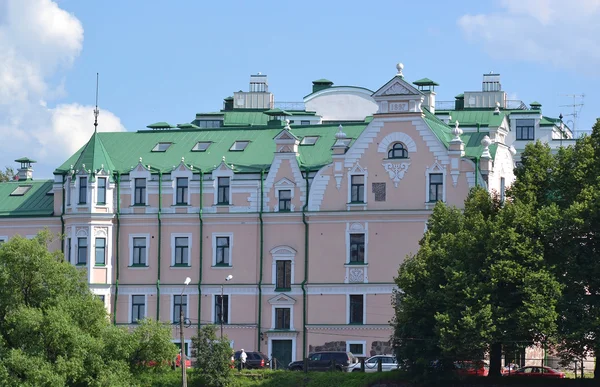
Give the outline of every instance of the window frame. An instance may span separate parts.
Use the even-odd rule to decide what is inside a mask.
[[[106,266],[106,256],[107,242],[107,238],[105,237],[96,237],[94,241],[94,266]],[[98,262],[98,255],[100,248],[101,250],[102,262]],[[98,245],[99,241],[102,241],[103,246]]]
[[[224,316],[223,320],[223,324],[226,325],[230,324],[230,314],[231,310],[230,295],[223,293],[223,307],[224,311],[223,312]],[[217,310],[218,307],[220,311],[221,305],[220,301],[221,297],[221,294],[215,294],[213,300],[213,317],[212,321],[216,324],[221,324],[221,321],[219,319],[219,314]]]
[[[357,203],[366,203],[366,194],[365,190],[366,180],[366,176],[363,174],[350,174],[350,204]],[[353,179],[362,177],[362,183],[355,183]],[[361,192],[360,187],[363,187]],[[362,195],[362,201],[361,198],[361,193]],[[355,191],[356,188],[356,193]]]
[[[133,206],[145,206],[147,203],[147,178],[143,177],[135,177],[133,187],[134,185],[134,191]],[[143,181],[143,187],[137,185],[139,181]]]
[[[292,197],[293,199],[292,189],[278,189],[277,191],[278,203],[277,212],[291,212],[292,210]],[[285,192],[289,193],[289,197],[287,198],[282,198],[282,193]],[[282,209],[282,203],[283,203],[285,208]]]
[[[190,238],[188,234],[182,235],[177,234],[172,237],[172,249],[173,253],[172,260],[172,267],[190,267],[190,258],[191,242]],[[187,242],[185,246],[178,246],[177,244],[178,240],[183,240],[184,238]],[[179,250],[181,250],[181,262],[177,263],[178,259],[177,255]],[[186,254],[186,261],[184,264],[183,255],[184,251]]]
[[[347,294],[347,325],[366,325],[366,294]],[[354,317],[358,316],[358,312],[353,311],[356,306],[356,302],[353,303],[353,299],[358,299],[354,297],[360,297],[362,306],[362,312],[360,315],[360,321],[353,321]]]
[[[275,262],[275,291],[278,292],[286,291],[290,291],[292,287],[293,276],[292,272],[293,268],[293,259],[277,259]],[[280,284],[280,263],[282,263],[283,269],[283,279]],[[288,273],[286,270],[286,266],[289,266],[289,280],[288,277]],[[280,285],[290,285],[288,286],[278,286]]]
[[[159,142],[152,148],[151,152],[165,152],[169,150],[173,143],[171,142]],[[166,148],[164,147],[165,145],[166,147]]]
[[[148,252],[149,248],[150,234],[129,234],[129,267],[149,267],[149,256]],[[135,239],[145,239],[144,254],[145,254],[144,259],[145,263],[143,264],[139,263],[135,263],[135,251],[136,253]]]
[[[392,143],[387,153],[387,159],[408,159],[409,157],[408,147],[403,142],[397,141],[393,143]],[[400,152],[401,154],[400,156],[396,156],[396,152]],[[398,148],[395,147],[399,145],[400,147]]]
[[[78,188],[79,198],[78,205],[84,205],[88,203],[87,197],[87,193],[88,189],[87,184],[88,179],[87,176],[82,176],[78,178],[78,184],[79,184]]]
[[[181,206],[189,205],[189,182],[191,180],[187,177],[176,177],[176,192],[175,205],[183,205]],[[185,180],[185,186],[179,184]]]
[[[516,141],[535,141],[535,136],[536,120],[532,118],[516,118],[515,121],[515,137]],[[519,125],[519,121],[533,121],[532,125]],[[526,137],[524,135],[526,130]]]
[[[290,330],[292,326],[292,308],[288,306],[275,305],[275,320],[274,329],[279,330]],[[280,318],[279,312],[282,312],[283,327],[279,327],[278,325]],[[287,327],[285,326],[286,318],[287,316]]]
[[[227,176],[218,176],[217,179],[217,200],[216,205],[231,205],[231,177]],[[223,179],[228,179],[227,184],[222,184]]]
[[[197,141],[197,142],[193,147],[191,150],[193,152],[206,152],[211,145],[213,143],[210,141]],[[206,145],[205,146],[205,147],[202,146]]]
[[[366,252],[366,236],[364,232],[351,232],[349,235],[349,259],[348,264],[365,264]],[[360,247],[362,244],[362,260],[353,259],[353,246],[356,245],[357,251],[357,259],[360,254]],[[358,237],[362,237],[362,243],[360,242],[353,241],[353,237]]]
[[[321,136],[315,135],[308,135],[303,137],[299,144],[301,146],[314,146],[319,141],[320,137]]]
[[[108,202],[106,200],[107,198],[107,192],[108,178],[106,177],[99,177],[98,176],[97,181],[96,203],[96,204],[100,205],[104,205]],[[101,193],[103,197],[103,200],[99,200],[101,199]],[[101,185],[101,182],[103,182],[103,185]]]
[[[143,294],[134,294],[130,295],[130,300],[129,323],[132,324],[138,324],[138,321],[141,320],[145,319],[147,316],[147,295]],[[143,297],[143,304],[137,303],[134,302],[134,297]],[[143,316],[144,317],[140,318],[139,308],[141,305],[143,308]],[[137,315],[138,319],[134,319],[135,314],[134,313],[134,309],[136,305],[137,307]]]
[[[70,263],[72,262],[72,237],[67,237],[65,241],[66,243],[66,261]],[[2,243],[2,238],[0,238],[0,246]]]
[[[359,357],[367,357],[366,345],[366,341],[355,340],[353,341],[346,341],[346,352],[351,352],[354,356]],[[350,349],[352,345],[362,345],[363,351],[360,353],[356,353],[352,351]]]
[[[184,314],[184,321],[189,318],[189,301],[188,294],[175,294],[172,298],[172,324],[180,324],[179,316],[180,318],[180,309],[177,311],[177,315],[176,313],[177,305],[180,308],[185,305]],[[176,303],[179,296],[180,303]],[[182,302],[185,300],[185,303]]]
[[[230,152],[243,152],[248,147],[251,142],[250,140],[236,140],[231,146],[229,149]],[[236,149],[238,148],[237,145],[240,144],[245,143],[245,145],[240,149]]]
[[[87,265],[88,263],[89,247],[88,238],[87,236],[85,237],[77,237],[77,254],[76,265],[81,266]],[[83,240],[85,241],[85,245],[83,247],[81,244],[82,239]],[[84,252],[83,256],[84,260],[84,261],[81,260],[82,256],[82,248]]]
[[[232,255],[231,253],[232,243],[230,235],[218,235],[214,237],[214,245],[215,243],[214,249],[215,253],[214,260],[214,266],[219,267],[231,267],[231,259]],[[223,258],[225,255],[225,249],[227,249],[227,259],[228,263],[225,262],[225,259],[223,259],[223,262],[219,262],[219,252],[222,251]],[[219,241],[224,239],[228,240],[226,245],[219,246]]]
[[[440,172],[436,172],[434,173],[429,173],[428,180],[428,203],[434,203],[440,201],[444,202],[444,173]],[[440,177],[442,182],[432,182],[432,177]],[[435,187],[435,199],[432,198],[432,188]]]

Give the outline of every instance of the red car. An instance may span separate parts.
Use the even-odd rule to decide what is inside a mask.
[[[505,376],[533,377],[534,378],[565,378],[565,374],[549,367],[543,366],[526,366],[508,374],[505,374]]]
[[[488,376],[489,370],[489,366],[485,362],[481,361],[455,361],[454,364],[454,371],[457,375],[464,376]]]

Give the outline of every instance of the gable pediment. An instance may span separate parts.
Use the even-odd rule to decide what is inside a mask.
[[[295,185],[295,183],[290,180],[286,178],[283,178],[274,184],[276,188],[284,188],[288,187],[293,188]]]
[[[378,96],[379,97],[400,96],[407,96],[420,97],[422,93],[412,85],[405,81],[403,77],[396,76],[388,82],[372,95],[376,100]]]
[[[296,137],[286,129],[284,129],[276,136],[275,136],[274,140],[291,140],[293,141],[298,139]]]
[[[268,302],[272,305],[294,305],[296,301],[295,299],[283,293],[280,294],[275,296],[268,300]]]

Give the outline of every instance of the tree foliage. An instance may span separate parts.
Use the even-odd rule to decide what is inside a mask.
[[[204,325],[198,332],[197,336],[192,338],[192,351],[197,360],[196,363],[196,368],[202,370],[201,378],[204,385],[211,387],[223,387],[228,385],[232,375],[232,369],[230,368],[233,352],[230,346],[229,339],[226,337],[217,338],[216,331],[216,327],[212,325]]]
[[[12,180],[14,175],[14,171],[13,168],[9,167],[6,167],[4,172],[0,170],[0,182],[3,182]]]
[[[32,241],[18,236],[0,246],[0,386],[54,386],[59,385],[82,386],[135,386],[134,374],[142,371],[139,366],[151,359],[160,364],[164,360],[170,360],[175,356],[176,348],[170,341],[171,331],[157,323],[146,322],[131,333],[126,329],[110,325],[103,303],[94,296],[88,287],[84,272],[65,262],[60,253],[50,253],[46,247],[51,238],[49,232],[42,232]]]
[[[407,258],[400,268],[396,280],[398,289],[395,318],[395,344],[400,360],[409,360],[409,366],[414,367],[436,360],[449,363],[455,360],[469,360],[482,359],[484,352],[490,352],[491,374],[499,374],[502,345],[507,343],[540,341],[554,332],[557,318],[555,307],[560,290],[559,284],[545,266],[542,243],[536,238],[538,225],[531,216],[534,207],[518,203],[507,203],[503,206],[483,189],[473,189],[466,199],[464,212],[438,202],[428,223],[428,229],[420,243],[420,248],[416,255]]]

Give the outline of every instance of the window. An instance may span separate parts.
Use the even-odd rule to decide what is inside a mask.
[[[364,263],[365,241],[365,234],[350,234],[350,263]]]
[[[192,149],[193,152],[205,152],[211,144],[211,142],[204,142],[200,141],[199,143],[198,141]]]
[[[98,298],[104,305],[105,301],[105,295],[97,295]]]
[[[70,238],[67,238],[67,253],[66,260],[67,262],[71,262],[72,248],[72,238],[68,237]],[[0,245],[1,245],[3,241],[0,240]]]
[[[279,196],[279,204],[278,208],[280,212],[291,211],[291,190],[279,190],[278,194]]]
[[[171,142],[158,142],[152,150],[152,152],[166,152],[172,144]]]
[[[364,324],[363,314],[364,316],[364,304],[363,295],[350,295],[349,298],[350,305],[349,312],[349,324]]]
[[[79,180],[79,204],[86,204],[87,202],[87,177],[81,177]]]
[[[136,178],[134,182],[134,205],[145,205],[146,203],[146,179],[144,178]]]
[[[66,205],[69,206],[71,205],[71,183],[70,185],[71,180],[72,179],[68,178],[65,184],[64,188],[64,192],[66,192]]]
[[[85,238],[78,238],[77,255],[77,264],[79,265],[83,265],[87,264],[87,238],[83,237]]]
[[[393,144],[393,145],[388,152],[388,159],[399,159],[408,158],[408,151],[404,144],[399,142],[398,142]]]
[[[291,289],[291,272],[292,260],[276,260],[276,289],[281,290],[287,289]]]
[[[364,175],[351,175],[351,202],[364,202]]]
[[[275,329],[290,329],[290,308],[275,308],[276,317],[275,322]]]
[[[147,254],[146,237],[134,237],[132,241],[133,245],[132,256],[132,266],[147,266]]]
[[[429,202],[435,202],[443,200],[443,174],[429,174]]]
[[[145,295],[132,295],[131,302],[132,302],[131,317],[131,323],[136,324],[139,320],[143,320],[145,317]]]
[[[319,136],[306,136],[301,140],[300,145],[315,145],[319,138]]]
[[[175,255],[174,266],[189,266],[189,252],[188,237],[175,237]]]
[[[107,182],[107,178],[98,178],[97,185],[97,198],[96,202],[99,204],[105,204],[106,202],[106,194]]]
[[[199,126],[201,128],[217,128],[222,126],[222,120],[198,120],[197,122],[197,126]]]
[[[227,324],[229,323],[229,296],[224,294],[222,299],[220,295],[215,295],[215,323],[220,324],[220,323]]]
[[[229,203],[230,182],[230,178],[228,177],[219,177],[218,180],[218,191],[217,204],[226,205],[230,204]]]
[[[95,243],[95,265],[99,266],[105,265],[106,261],[106,239],[104,238],[96,238]]]
[[[187,205],[188,187],[188,178],[177,178],[176,185],[176,204],[179,205]]]
[[[356,356],[365,356],[365,352],[364,350],[365,346],[365,342],[347,342],[347,350]]]
[[[230,237],[216,237],[216,265],[229,266],[230,264]]]
[[[310,125],[310,121],[308,120],[301,120],[300,125]]]
[[[248,146],[249,142],[250,141],[235,141],[233,145],[231,146],[229,150],[232,151],[244,151],[247,146]]]
[[[172,318],[173,323],[179,323],[181,314],[183,311],[184,321],[187,317],[187,295],[174,295],[173,320]]]
[[[534,140],[535,119],[516,119],[516,140]]]
[[[19,186],[13,190],[9,196],[24,196],[32,187],[32,185],[21,185]]]

